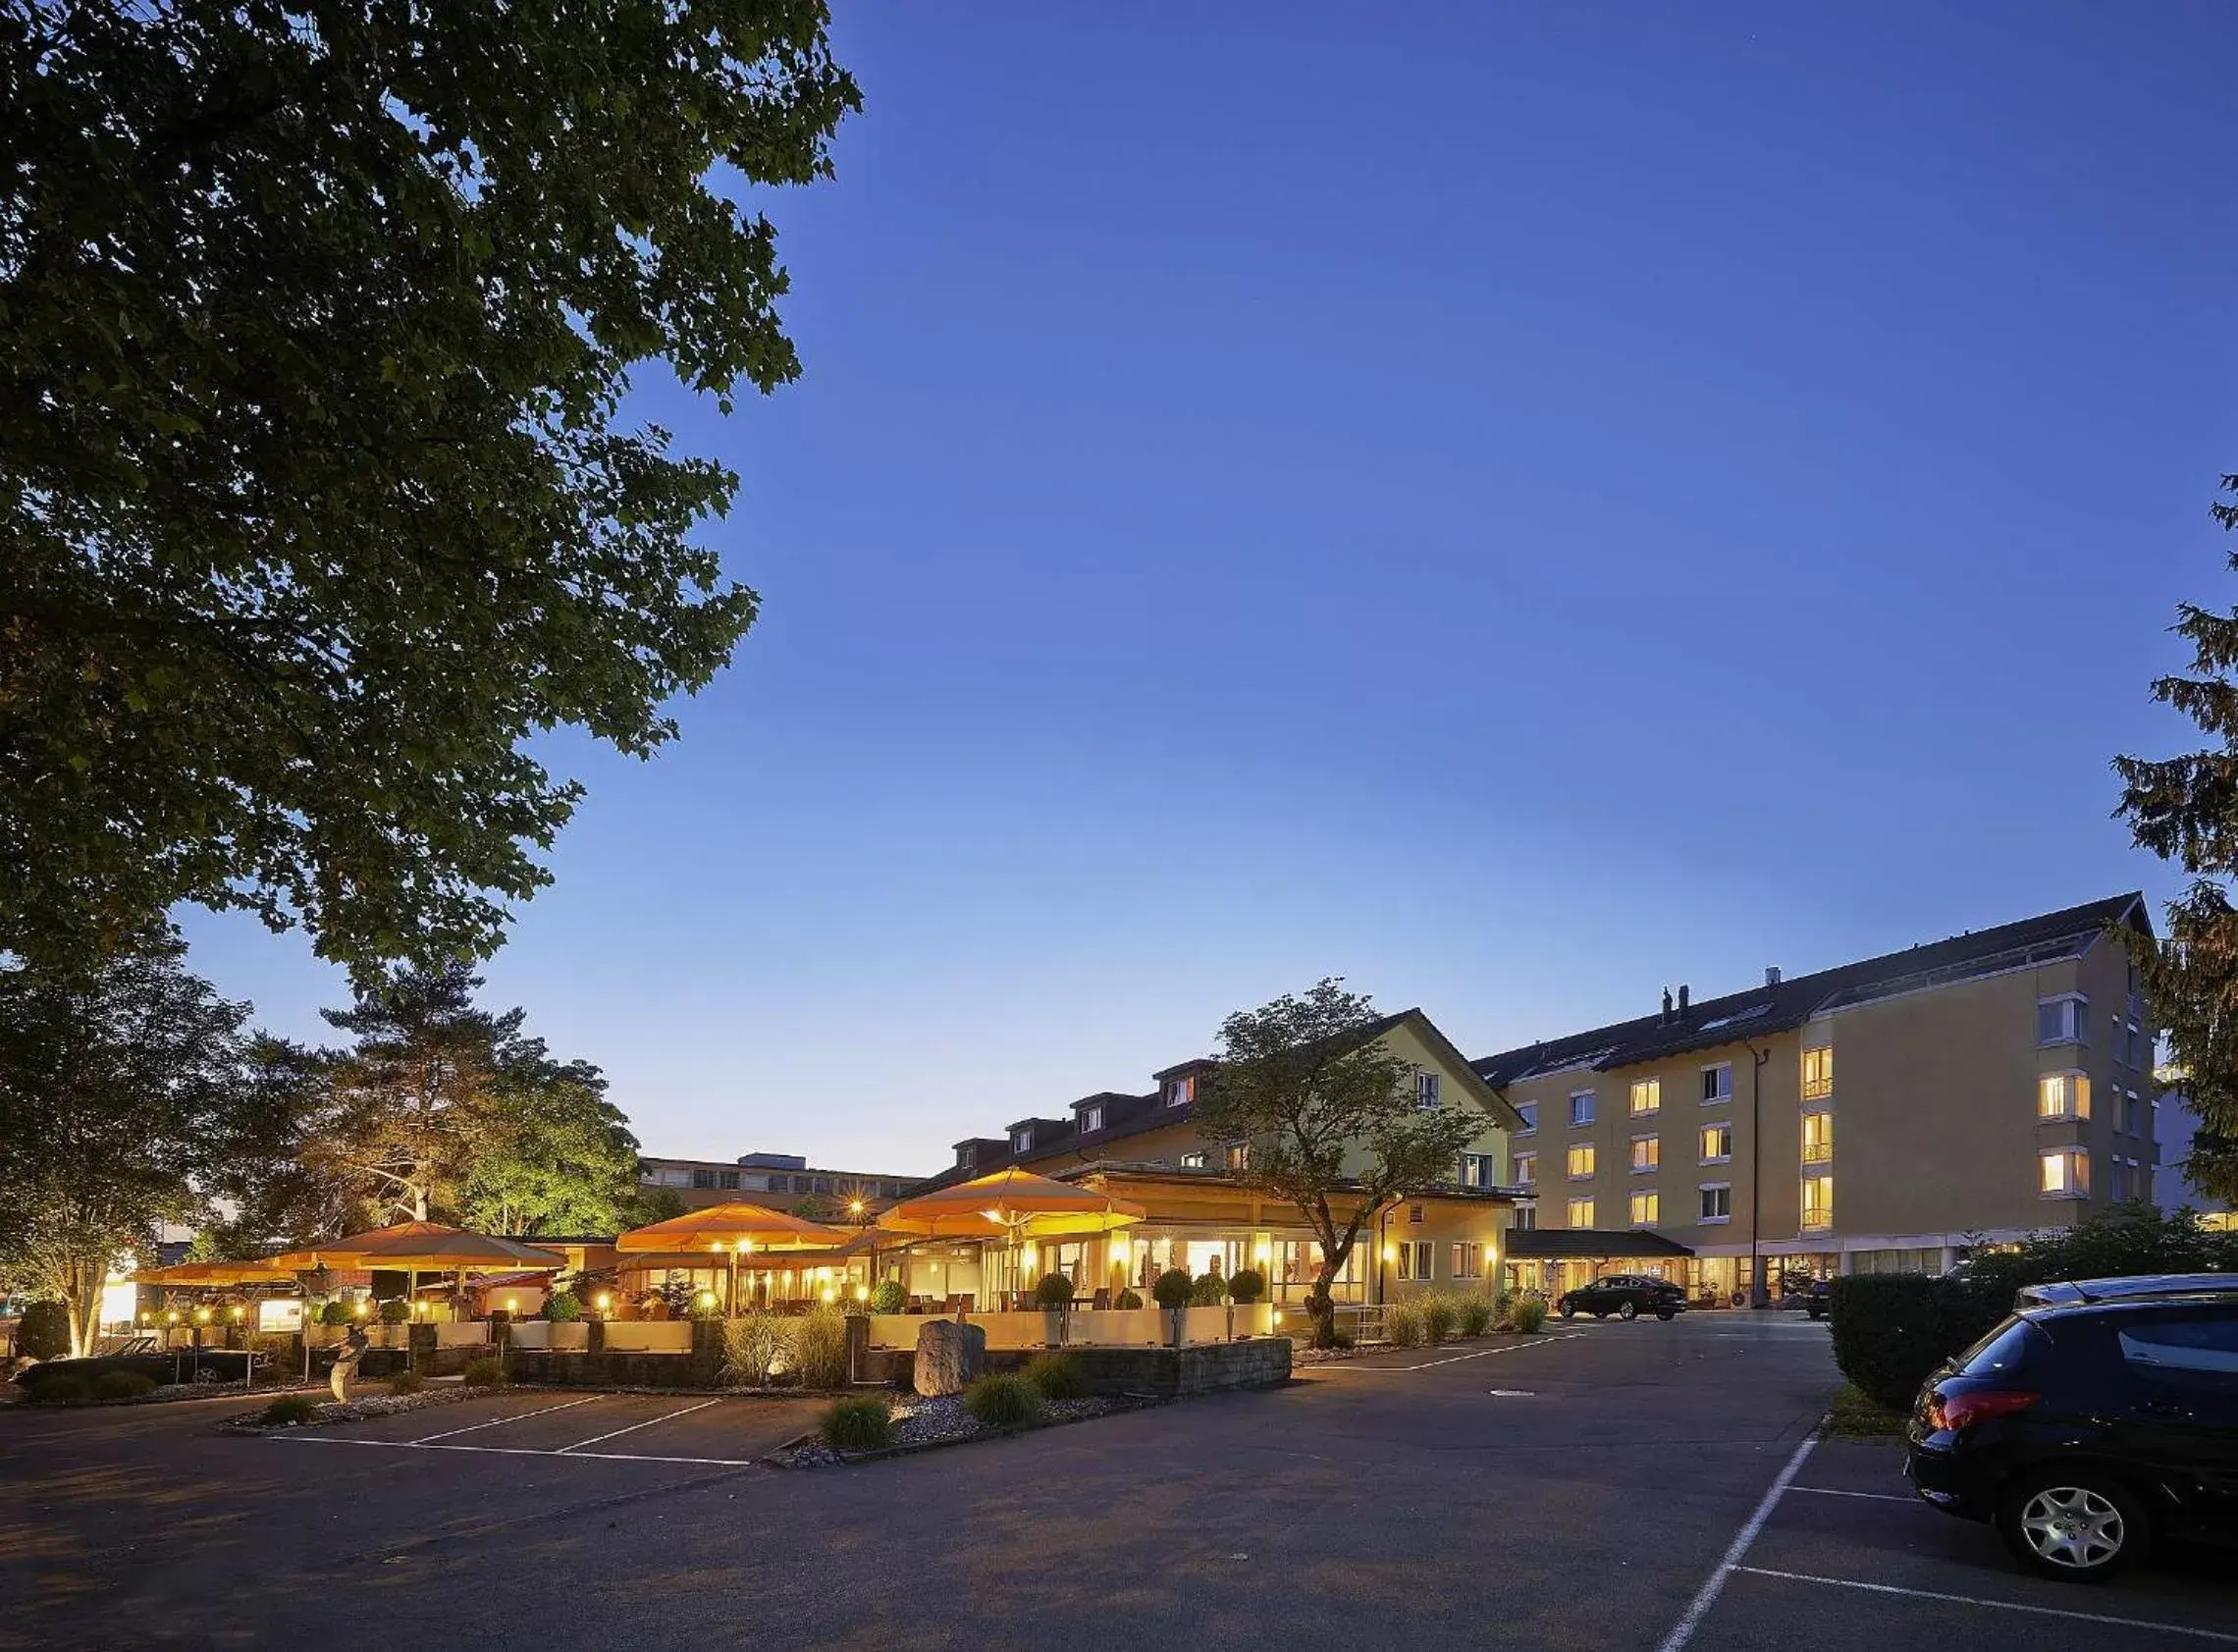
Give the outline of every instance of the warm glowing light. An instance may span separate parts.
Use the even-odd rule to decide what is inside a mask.
[[[821,1281],[828,1281],[831,1277],[832,1270],[827,1266],[821,1266],[816,1271],[816,1278]]]
[[[999,1225],[1004,1225],[1004,1221],[1000,1211],[990,1208],[981,1212],[986,1219]]]
[[[1384,1259],[1388,1261],[1396,1260],[1397,1254],[1397,1246],[1388,1244],[1384,1247],[1383,1253]]]
[[[821,1293],[822,1300],[827,1304],[834,1302],[836,1294],[832,1287],[826,1286]]]
[[[1111,1243],[1114,1262],[1124,1263],[1130,1258],[1132,1248],[1131,1243],[1126,1237],[1117,1237]]]
[[[153,1322],[153,1313],[144,1311],[139,1314],[139,1322],[144,1325]]]
[[[717,1240],[712,1242],[710,1248],[712,1252],[719,1253],[722,1252],[725,1249],[724,1241]]]
[[[362,1317],[368,1312],[368,1304],[365,1299],[360,1298],[353,1303],[351,1310],[354,1316]]]
[[[855,1290],[855,1299],[859,1302],[868,1301],[870,1294],[870,1287],[865,1284],[859,1284]]]
[[[1261,1243],[1255,1247],[1253,1253],[1256,1260],[1263,1262],[1271,1260],[1271,1244]]]
[[[508,1313],[517,1312],[517,1298],[509,1295],[506,1299],[506,1308]]]
[[[612,1305],[612,1296],[608,1293],[601,1293],[597,1299],[597,1307],[602,1313],[610,1309]]]
[[[750,1238],[742,1238],[737,1243],[737,1251],[741,1253],[751,1253],[756,1248],[755,1242]]]
[[[848,1207],[851,1214],[859,1216],[865,1212],[865,1201],[860,1199],[851,1199]]]
[[[704,1309],[713,1307],[717,1301],[715,1293],[711,1290],[703,1290],[698,1293],[697,1300],[698,1306]]]
[[[181,1316],[177,1310],[172,1310],[167,1315],[166,1323],[176,1325],[180,1322]]]
[[[243,1308],[237,1305],[230,1309],[231,1317],[238,1322],[243,1317]]]

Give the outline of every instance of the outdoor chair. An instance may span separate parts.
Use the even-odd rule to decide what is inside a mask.
[[[1112,1292],[1108,1287],[1097,1289],[1088,1303],[1092,1311],[1107,1310],[1111,1306]]]

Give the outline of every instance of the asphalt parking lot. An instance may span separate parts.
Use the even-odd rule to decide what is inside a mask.
[[[258,1441],[212,1433],[227,1405],[0,1416],[0,1647],[260,1644],[341,1632],[441,1646],[652,1647],[757,1643],[836,1648],[1305,1646],[1781,1647],[1871,1652],[1937,1641],[1982,1649],[2238,1644],[2238,1595],[2213,1558],[2180,1557],[2104,1589],[2056,1585],[2015,1572],[1990,1532],[1913,1503],[1888,1445],[1808,1440],[1835,1379],[1824,1329],[1794,1318],[1704,1313],[1672,1323],[1554,1323],[1543,1337],[1404,1352],[1306,1370],[1288,1390],[1220,1397],[845,1470],[787,1473],[753,1460],[807,1423],[808,1408],[755,1401],[518,1391],[352,1427]]]

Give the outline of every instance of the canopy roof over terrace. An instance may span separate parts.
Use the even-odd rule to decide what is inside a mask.
[[[557,1270],[566,1265],[565,1255],[498,1236],[481,1234],[431,1222],[413,1221],[367,1231],[270,1258],[267,1265],[300,1272],[326,1267],[443,1271],[505,1269]]]
[[[1054,1180],[1013,1167],[901,1202],[878,1216],[878,1226],[884,1232],[928,1238],[976,1238],[1008,1241],[1100,1234],[1131,1226],[1145,1219],[1145,1206],[1101,1191]]]
[[[293,1288],[297,1283],[294,1270],[268,1262],[215,1261],[211,1262],[184,1262],[165,1267],[152,1267],[138,1270],[134,1277],[134,1283],[179,1287],[236,1287],[260,1285]]]

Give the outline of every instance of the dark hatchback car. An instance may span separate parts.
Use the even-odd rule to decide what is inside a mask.
[[[1653,1313],[1658,1319],[1669,1321],[1687,1307],[1682,1287],[1653,1276],[1610,1275],[1559,1297],[1556,1306],[1562,1317],[1572,1317],[1581,1311],[1598,1318],[1614,1313],[1628,1321],[1642,1312]]]
[[[2013,1314],[1922,1386],[1909,1426],[1906,1472],[1922,1499],[1955,1516],[1994,1522],[2016,1558],[2045,1576],[2077,1581],[2103,1580],[2143,1556],[2159,1537],[2238,1544],[2238,1279],[2204,1289],[2195,1281],[2088,1281],[2055,1293],[2057,1301],[2025,1292]]]
[[[246,1352],[206,1349],[197,1354],[190,1350],[158,1351],[154,1337],[137,1337],[117,1352],[82,1358],[43,1360],[20,1372],[13,1381],[27,1390],[54,1377],[69,1375],[92,1379],[111,1372],[124,1371],[145,1376],[161,1385],[206,1382],[241,1382],[246,1374],[246,1362],[255,1357]]]

